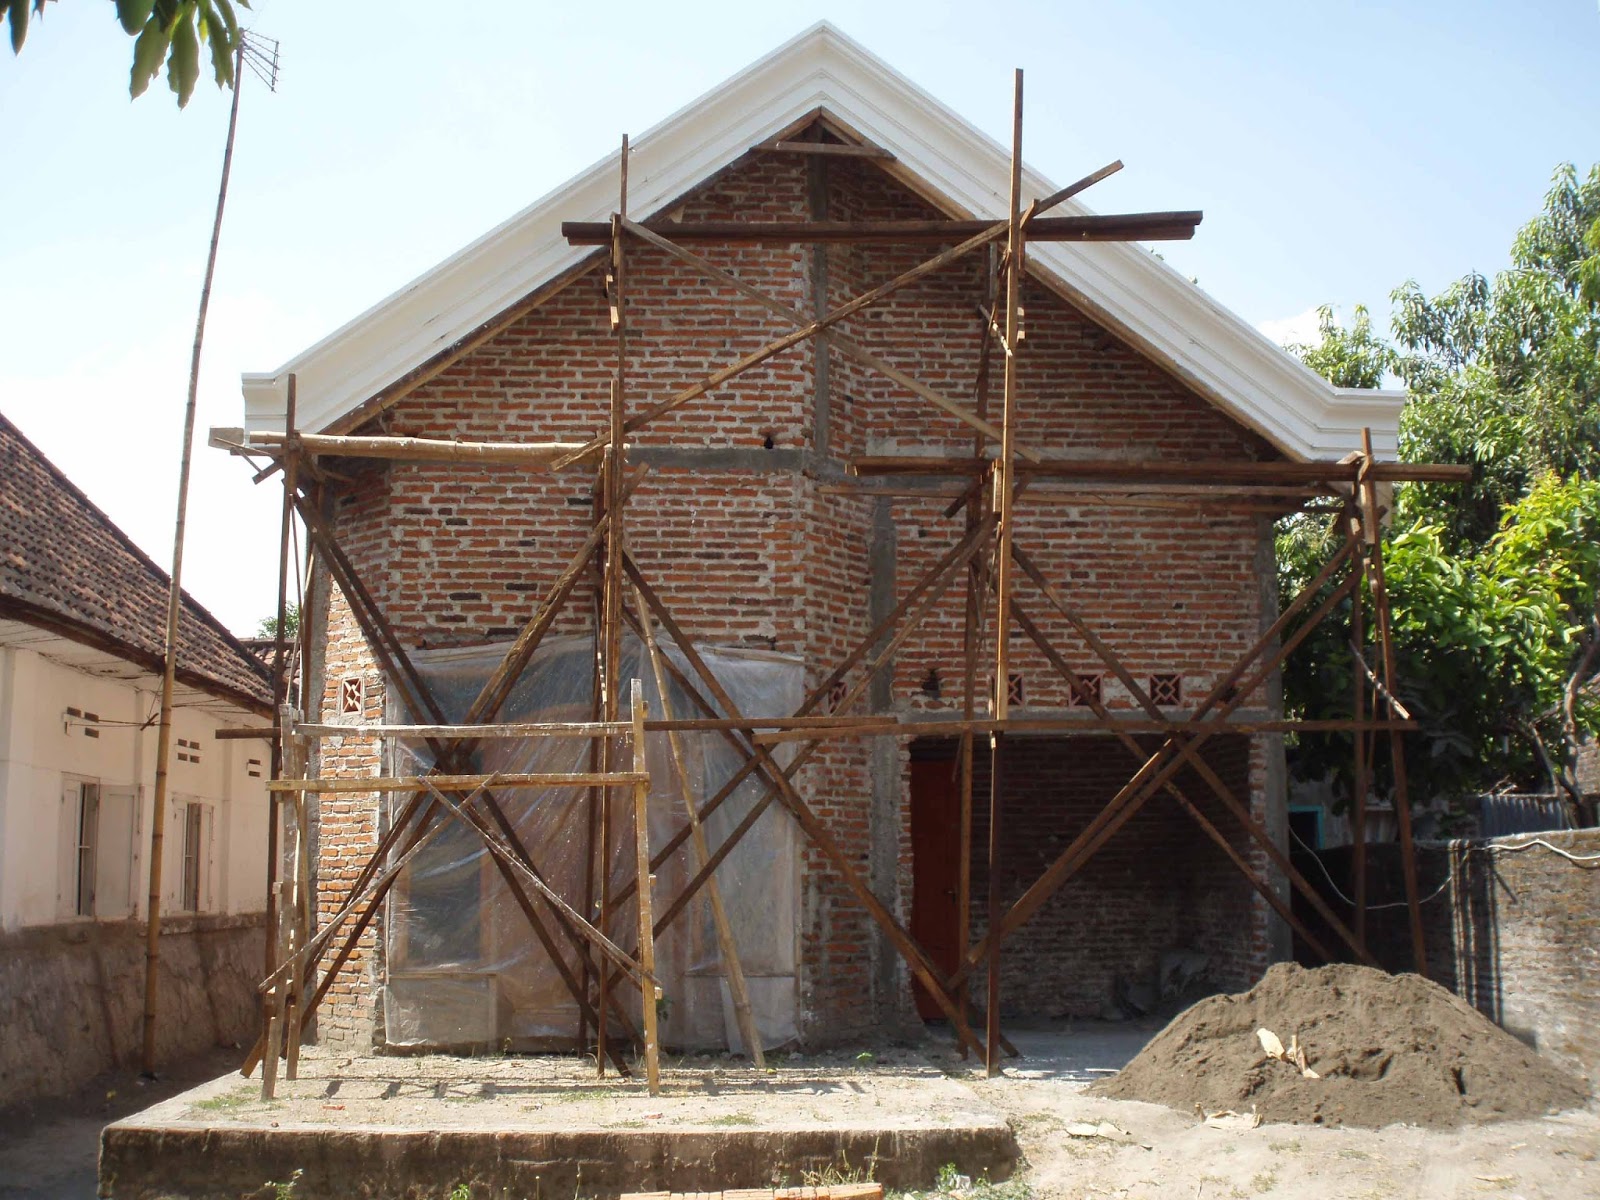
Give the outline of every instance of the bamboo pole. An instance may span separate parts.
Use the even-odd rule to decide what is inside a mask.
[[[997,721],[1006,721],[1009,714],[1009,637],[1011,626],[1011,548],[1014,536],[1015,438],[1020,287],[1024,272],[1025,241],[1022,228],[1021,189],[1023,109],[1023,72],[1019,67],[1014,74],[1014,101],[1006,275],[1006,305],[1000,453],[995,466],[993,507],[998,516],[995,557],[995,640],[991,711]],[[987,873],[988,933],[985,1070],[990,1078],[1001,1071],[1000,1025],[1001,963],[1002,937],[998,935],[1001,918],[1000,880],[1005,747],[1005,733],[995,731],[990,738],[990,801]]]
[[[1368,788],[1367,734],[1359,728],[1353,732],[1353,769],[1351,795],[1350,824],[1352,838],[1351,881],[1354,912],[1352,916],[1355,937],[1364,947],[1366,943],[1367,878],[1366,865],[1366,795]],[[1352,594],[1351,637],[1353,654],[1360,658],[1365,644],[1364,599],[1361,584],[1365,570],[1366,552],[1365,548],[1355,557],[1354,566],[1359,579]],[[1352,661],[1352,690],[1353,718],[1359,722],[1365,718],[1367,682],[1358,662]],[[1377,536],[1377,528],[1369,528],[1369,515],[1363,511],[1358,519],[1353,505],[1349,513],[1361,523],[1363,541],[1369,541]],[[1366,472],[1358,482],[1359,495],[1364,499],[1366,492]]]
[[[623,481],[627,410],[626,405],[627,362],[626,257],[620,222],[627,216],[629,138],[624,134],[619,159],[619,207],[610,224],[612,267],[612,322],[616,345],[616,367],[612,382],[604,477],[606,529],[601,618],[595,637],[602,648],[602,720],[615,723],[620,716],[622,561],[624,542]],[[599,828],[600,928],[607,929],[611,914],[610,875],[611,830],[609,797],[601,795]],[[597,1070],[603,1075],[607,1037],[608,972],[600,970]],[[601,744],[602,770],[609,770],[621,747],[613,739]],[[558,460],[557,467],[566,465],[566,460]],[[598,443],[589,443],[590,453]]]
[[[756,1026],[737,944],[716,879],[713,875],[707,882],[706,891],[738,1027],[746,1055],[759,1070],[766,1067],[761,1037]],[[697,814],[697,796],[689,775],[679,734],[672,730],[667,736],[673,768],[684,803],[692,839],[696,870],[704,869],[709,853],[706,837]],[[654,624],[640,592],[635,587],[635,609],[654,676],[663,717],[671,719],[670,683],[663,664],[663,655],[654,632]],[[642,870],[649,873],[647,861]]]
[[[151,830],[143,1022],[142,1071],[152,1077],[156,1068],[159,983],[161,897],[166,804],[168,795],[173,697],[179,645],[179,620],[182,604],[182,570],[188,496],[202,346],[231,168],[243,74],[243,44],[235,54],[233,91],[216,208],[201,293],[191,358],[179,469],[177,507],[163,649],[163,665]]]
[[[251,431],[247,436],[251,447],[286,449],[293,447],[311,457],[344,457],[395,460],[417,463],[435,462],[517,466],[527,470],[549,465],[582,449],[581,443],[525,443],[448,440],[385,436],[351,436],[265,431]],[[576,463],[599,452],[592,450],[587,455],[568,460]]]
[[[663,997],[660,985],[651,981],[655,973],[655,961],[652,906],[654,878],[650,870],[650,855],[648,835],[648,815],[649,777],[646,759],[644,723],[646,708],[641,681],[635,678],[632,685],[631,704],[633,727],[631,739],[634,772],[644,778],[634,789],[635,858],[638,882],[637,899],[641,976],[639,980],[644,1031],[647,1087],[650,1095],[660,1095],[658,1006]]]
[[[1421,912],[1402,733],[1393,730],[1390,735],[1391,764],[1394,788],[1394,806],[1401,848],[1402,868],[1416,973],[1426,978],[1429,972]],[[1396,681],[1395,656],[1383,560],[1382,539],[1374,525],[1370,547],[1370,573],[1375,623],[1381,651],[1384,690],[1392,697]],[[1369,511],[1377,511],[1375,485],[1369,477],[1366,489],[1366,504]],[[1372,452],[1370,429],[1363,429],[1363,453],[1370,459]]]

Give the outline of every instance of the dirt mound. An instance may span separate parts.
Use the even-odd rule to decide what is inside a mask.
[[[1206,998],[1176,1017],[1117,1076],[1091,1087],[1092,1094],[1163,1104],[1185,1110],[1256,1112],[1263,1121],[1377,1127],[1400,1122],[1441,1129],[1473,1121],[1535,1116],[1582,1105],[1587,1097],[1582,1085],[1448,991],[1414,974],[1392,976],[1362,966],[1332,965],[1310,970],[1279,963],[1249,992]],[[1269,1055],[1256,1031],[1269,1030],[1288,1048],[1295,1038],[1315,1079],[1293,1061]]]

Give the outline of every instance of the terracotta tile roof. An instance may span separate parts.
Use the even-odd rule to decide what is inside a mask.
[[[160,673],[169,577],[27,439],[0,414],[0,615],[52,629],[68,637],[100,647]],[[177,677],[187,685],[269,714],[271,693],[267,669],[212,615],[185,593],[181,618]]]

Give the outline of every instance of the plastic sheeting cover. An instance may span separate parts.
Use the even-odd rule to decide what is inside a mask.
[[[579,1010],[566,984],[512,897],[480,836],[448,812],[440,813],[447,826],[412,862],[390,893],[385,926],[384,1018],[387,1042],[397,1046],[552,1048],[575,1043]],[[715,872],[764,1044],[771,1048],[796,1038],[798,845],[794,823],[774,801]],[[664,1045],[686,1049],[737,1047],[740,1041],[704,888],[656,943],[657,973],[664,987],[661,1034]],[[544,879],[578,911],[598,911],[599,876],[586,870],[591,820],[599,820],[587,788],[495,789],[495,796]],[[548,640],[522,674],[496,719],[502,721],[588,721],[593,691],[593,641],[580,637]],[[803,672],[799,659],[759,651],[702,649],[702,657],[745,716],[787,716],[802,702]],[[413,659],[449,720],[459,721],[505,654],[505,644],[417,653]],[[536,737],[482,741],[472,767],[476,773],[587,771],[592,739]],[[648,835],[654,854],[688,819],[665,733],[651,733],[645,741],[649,770]],[[680,734],[697,810],[734,775],[744,760],[719,732]],[[604,791],[612,834],[604,864],[614,895],[635,878],[632,791],[618,787]],[[713,852],[765,792],[752,776],[703,823]],[[699,868],[693,841],[688,839],[656,872],[655,905],[657,916]],[[632,679],[641,678],[652,718],[663,713],[648,658],[631,634],[625,641],[621,676],[624,718]],[[605,933],[626,950],[637,944],[637,910],[632,899],[613,910]],[[552,919],[548,906],[528,889],[573,978],[580,977],[580,957]],[[406,774],[432,766],[430,750],[421,742],[397,745],[393,769]],[[632,1020],[639,1021],[639,991],[628,981],[616,989]],[[676,718],[703,715],[674,685],[671,710]],[[676,648],[663,642],[664,655],[692,678]],[[585,908],[586,875],[596,904]]]

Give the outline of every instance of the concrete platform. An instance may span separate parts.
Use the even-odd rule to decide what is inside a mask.
[[[263,1104],[258,1081],[226,1075],[105,1128],[101,1144],[100,1193],[116,1200],[190,1199],[276,1195],[273,1185],[294,1182],[293,1200],[330,1196],[442,1200],[464,1184],[478,1197],[613,1196],[626,1191],[705,1191],[871,1178],[891,1188],[927,1188],[947,1163],[974,1179],[1007,1180],[1019,1161],[1017,1141],[1003,1114],[915,1050],[874,1056],[778,1059],[764,1074],[729,1060],[691,1059],[664,1067],[662,1096],[650,1097],[641,1081],[596,1078],[592,1064],[562,1057],[454,1058],[331,1058],[309,1048],[297,1082],[279,1082],[277,1099]]]

